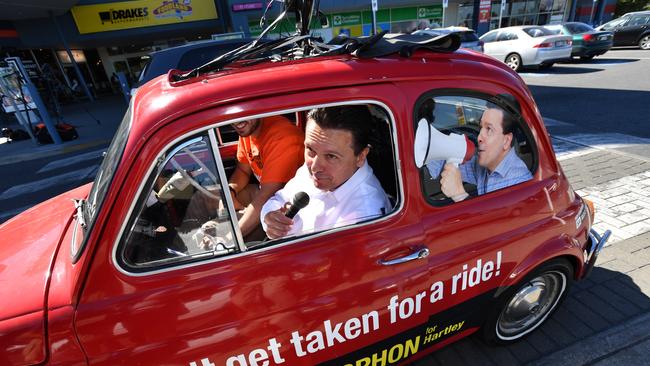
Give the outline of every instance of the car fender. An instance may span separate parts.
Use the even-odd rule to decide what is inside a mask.
[[[510,287],[515,285],[529,273],[542,264],[551,260],[562,257],[567,259],[574,268],[574,274],[577,275],[582,272],[583,262],[582,251],[578,242],[567,234],[551,238],[539,245],[517,264],[502,283],[495,293],[495,298],[498,297]]]

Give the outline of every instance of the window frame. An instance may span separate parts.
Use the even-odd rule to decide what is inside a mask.
[[[373,225],[388,220],[397,215],[403,210],[405,199],[403,177],[399,147],[398,131],[395,113],[383,102],[373,99],[356,99],[323,103],[250,115],[209,124],[188,132],[173,139],[161,149],[151,163],[136,192],[136,198],[130,205],[126,215],[126,219],[121,223],[117,236],[112,245],[112,261],[114,266],[120,273],[132,277],[142,277],[210,264],[241,257],[253,253],[258,253],[302,242],[327,235],[334,235],[341,231],[354,230],[362,226]],[[322,108],[346,105],[361,105],[359,104],[374,105],[383,109],[387,115],[391,137],[396,184],[396,191],[395,204],[391,212],[378,217],[353,224],[288,238],[272,240],[268,241],[269,245],[257,246],[247,248],[243,240],[239,226],[233,218],[234,206],[230,195],[225,195],[231,222],[237,237],[236,247],[245,249],[238,252],[221,256],[210,256],[204,259],[200,257],[186,261],[175,262],[159,267],[148,267],[135,272],[131,266],[123,266],[123,262],[118,259],[124,251],[130,231],[126,231],[137,219],[158,174],[157,166],[164,166],[165,157],[167,152],[171,152],[175,147],[204,133],[214,135],[210,138],[211,150],[221,180],[221,172],[225,175],[225,169],[219,149],[234,143],[214,145],[219,142],[216,131],[221,127],[256,118],[261,118],[305,111],[315,108]]]
[[[497,99],[497,95],[493,95],[483,92],[473,90],[463,89],[444,88],[431,90],[420,95],[415,102],[412,114],[413,118],[413,131],[417,131],[418,117],[418,112],[424,101],[438,97],[466,97],[478,99],[495,104],[514,115],[515,122],[525,137],[530,146],[532,156],[532,160],[530,169],[533,179],[539,170],[539,149],[533,135],[532,130],[524,118],[523,113],[519,113]],[[430,207],[437,208],[453,207],[454,204],[461,203],[466,201],[446,203],[446,201],[437,201],[431,200],[426,191],[424,182],[425,178],[424,170],[427,166],[418,169],[419,173],[421,195]],[[489,197],[492,193],[520,185],[526,182],[521,183],[506,187],[476,197],[472,197],[472,200],[483,197]]]

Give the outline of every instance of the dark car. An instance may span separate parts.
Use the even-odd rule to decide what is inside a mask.
[[[215,41],[204,41],[191,43],[154,52],[149,55],[146,63],[139,77],[135,87],[141,86],[150,80],[160,75],[167,73],[170,69],[189,70],[193,69],[210,61],[213,59],[250,41],[245,39],[236,39],[238,40]]]
[[[620,17],[602,25],[596,28],[596,30],[611,31],[614,35],[613,46],[637,46],[645,50],[650,50],[650,11],[635,12],[627,13]]]
[[[596,56],[606,53],[613,46],[613,33],[606,31],[597,31],[592,27],[587,24],[579,22],[569,22],[560,24],[547,25],[546,28],[557,34],[569,35],[573,37],[571,56],[587,60],[591,59]]]
[[[483,53],[484,51],[484,44],[479,38],[474,30],[466,27],[453,27],[440,28],[436,28],[420,30],[413,32],[413,34],[440,35],[455,33],[459,35],[461,39],[461,47],[474,50]]]

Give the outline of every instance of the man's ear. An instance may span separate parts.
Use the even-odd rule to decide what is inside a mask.
[[[356,164],[359,169],[363,164],[365,161],[369,152],[369,148],[367,145],[356,157]]]
[[[505,139],[504,137],[503,151],[507,151],[512,146],[513,134],[514,133],[508,133],[504,135]]]

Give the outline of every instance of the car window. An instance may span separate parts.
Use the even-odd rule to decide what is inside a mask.
[[[473,42],[478,41],[478,37],[475,32],[469,31],[464,31],[462,32],[458,32],[461,38],[461,42]]]
[[[141,208],[129,231],[120,259],[126,266],[133,269],[159,267],[174,263],[190,261],[205,256],[213,257],[238,252],[235,235],[224,199],[224,185],[219,178],[210,141],[206,133],[185,141],[173,147],[166,155],[165,161],[158,167],[153,180],[140,201]]]
[[[465,199],[469,199],[517,184],[522,183],[532,178],[536,159],[530,132],[527,126],[520,122],[521,116],[512,106],[499,97],[447,96],[422,97],[416,107],[416,132],[415,155],[416,163],[420,168],[423,192],[427,201],[434,205],[446,205]],[[459,178],[456,185],[443,185],[441,174],[443,170],[447,170],[445,163],[458,163]],[[501,114],[510,124],[512,132],[502,134]],[[501,149],[504,142],[511,141],[507,150]],[[463,191],[469,196],[463,198]]]
[[[559,26],[547,26],[546,28],[552,33],[558,35],[563,34],[562,32],[562,28]]]
[[[180,70],[188,70],[193,69],[204,64],[225,53],[242,45],[243,43],[231,43],[221,44],[198,48],[192,49],[183,54],[178,64],[177,68]]]
[[[534,38],[551,35],[553,35],[553,33],[549,30],[543,27],[526,27],[528,28],[523,28],[523,31],[530,36]]]
[[[302,210],[306,215],[301,224],[302,230],[295,230],[285,237],[263,240],[264,234],[261,224],[258,229],[261,236],[242,237],[238,224],[245,211],[245,207],[238,208],[234,205],[228,181],[239,159],[233,149],[223,149],[217,158],[212,151],[223,144],[223,130],[235,131],[232,126],[243,121],[237,120],[215,129],[214,138],[205,132],[189,138],[165,151],[145,184],[131,219],[116,252],[116,258],[121,267],[129,272],[145,272],[234,254],[261,248],[327,231],[373,221],[390,213],[400,206],[401,198],[396,154],[394,122],[387,111],[379,106],[363,104],[328,107],[346,109],[355,108],[364,109],[369,134],[362,134],[367,140],[362,143],[369,148],[366,163],[359,170],[374,189],[374,195],[369,197],[368,207],[374,205],[372,210],[359,210],[366,203],[367,187],[348,189],[350,202],[355,202],[354,192],[361,194],[356,206],[347,203],[348,197],[338,202],[349,209],[334,221],[325,216],[321,219],[311,211],[325,207],[318,201],[328,195],[305,186],[305,182],[311,182],[311,172],[302,178],[300,171],[308,172],[305,164],[296,171],[297,164],[289,176],[294,176],[281,191],[276,192],[283,206],[294,198],[298,192],[309,192],[311,203]],[[281,118],[294,125],[299,118],[305,118],[310,109],[259,118],[263,121],[276,121]],[[307,156],[302,132],[300,132],[299,151],[300,165]],[[260,178],[253,172],[248,187],[259,187]],[[281,139],[282,131],[274,128],[269,134],[273,140]],[[259,153],[262,169],[268,169]],[[296,131],[306,128],[298,123]],[[241,159],[248,155],[243,151]],[[332,193],[332,198],[341,198]],[[281,153],[283,160],[287,156]]]
[[[570,23],[565,26],[567,30],[568,30],[570,34],[578,34],[585,33],[593,31],[593,28],[586,24],[580,23]]]
[[[517,40],[518,38],[518,36],[513,32],[507,31],[504,31],[500,32],[496,40],[497,41],[504,41]]]
[[[603,30],[609,30],[615,28],[619,26],[624,26],[626,22],[627,23],[630,18],[629,16],[623,16],[623,17],[616,19],[604,24],[602,27]]]
[[[497,37],[498,31],[494,31],[486,34],[480,38],[484,43],[490,43],[496,41]]]
[[[627,25],[630,26],[638,26],[648,24],[650,19],[650,15],[646,16],[647,15],[637,15],[639,16],[634,16],[632,17]]]

